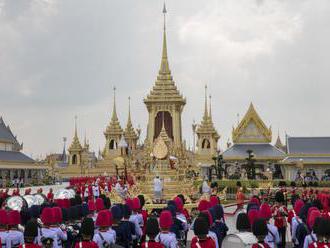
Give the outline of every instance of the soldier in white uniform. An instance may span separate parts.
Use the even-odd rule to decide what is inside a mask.
[[[40,233],[39,233],[41,237],[38,238],[39,241],[40,239],[40,246],[43,241],[44,240],[48,238],[53,240],[53,248],[60,248],[58,245],[58,236],[56,230],[53,230],[51,226],[52,225],[54,224],[54,219],[53,210],[49,207],[47,207],[43,209],[41,216],[41,220],[43,224],[43,226],[40,230]]]
[[[18,211],[14,210],[13,210],[8,213],[8,228],[9,226],[8,236],[6,242],[6,247],[9,248],[15,248],[19,246],[20,245],[24,244],[24,234],[20,231],[18,230],[18,226],[20,223],[20,214]]]
[[[7,228],[8,219],[6,210],[2,209],[0,209],[0,233],[1,247],[4,248],[6,247],[6,243],[8,238],[8,233],[9,235]]]
[[[99,228],[98,232],[94,234],[93,241],[97,244],[99,248],[104,248],[105,246],[109,246],[116,243],[116,235],[115,231],[111,229],[111,224],[112,226],[111,219],[111,214],[109,210],[103,210],[98,213],[96,221],[96,224]]]

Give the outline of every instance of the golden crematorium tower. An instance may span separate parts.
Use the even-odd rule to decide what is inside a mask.
[[[149,114],[146,140],[144,146],[144,159],[149,167],[140,174],[139,188],[147,198],[151,199],[153,196],[153,179],[158,175],[163,181],[163,199],[171,199],[180,192],[184,194],[188,195],[192,188],[192,182],[185,179],[185,172],[187,165],[187,156],[184,144],[182,141],[182,135],[181,114],[186,101],[180,93],[176,86],[170,71],[167,53],[166,32],[165,19],[166,9],[164,4],[163,12],[164,16],[163,42],[161,63],[158,75],[153,88],[144,100]]]
[[[149,144],[153,144],[154,140],[160,135],[163,125],[169,138],[173,141],[175,147],[182,147],[182,137],[181,114],[186,101],[178,90],[176,86],[170,71],[167,53],[166,30],[165,19],[166,9],[164,5],[163,14],[164,12],[164,20],[163,43],[161,64],[158,75],[153,88],[144,100],[149,114],[149,117],[147,129],[147,140]]]

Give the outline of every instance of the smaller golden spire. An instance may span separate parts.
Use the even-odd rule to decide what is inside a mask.
[[[138,136],[136,132],[133,127],[131,119],[131,110],[130,105],[131,99],[132,98],[128,97],[129,104],[128,109],[128,118],[126,127],[124,132],[124,136],[127,141],[133,140],[137,140],[138,138]]]
[[[113,90],[113,108],[111,120],[104,133],[106,136],[106,137],[110,135],[111,136],[116,135],[114,136],[119,136],[121,135],[123,131],[120,125],[117,114],[116,109],[116,87],[114,87]]]
[[[75,116],[75,127],[74,136],[71,144],[69,148],[69,151],[81,151],[82,149],[82,147],[79,140],[77,133],[77,116]]]

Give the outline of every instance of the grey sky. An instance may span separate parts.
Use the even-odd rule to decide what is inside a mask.
[[[35,155],[61,151],[62,137],[67,136],[70,143],[73,134],[74,116],[78,115],[79,134],[82,142],[85,131],[94,151],[105,144],[103,132],[110,119],[113,98],[112,87],[117,86],[117,110],[123,128],[127,121],[128,96],[132,97],[132,119],[135,126],[140,124],[145,135],[147,112],[142,100],[154,83],[160,63],[162,31],[162,1],[147,0],[0,0],[0,114],[24,143],[26,153]],[[178,87],[188,101],[183,114],[184,138],[192,145],[191,123],[193,119],[200,121],[203,110],[203,87],[206,82],[213,97],[213,118],[221,137],[221,149],[231,135],[232,125],[237,122],[237,112],[242,117],[251,101],[267,125],[271,125],[275,137],[279,128],[283,139],[284,131],[291,135],[303,136],[318,135],[330,135],[329,95],[330,89],[329,50],[330,38],[330,0],[210,0],[206,1],[190,0],[167,0],[168,51],[171,70]]]

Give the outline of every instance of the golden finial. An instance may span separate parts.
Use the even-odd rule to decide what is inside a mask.
[[[206,120],[208,117],[207,101],[207,86],[205,83],[205,100],[204,113],[204,117],[202,117]]]
[[[129,103],[128,114],[128,124],[126,125],[131,125],[131,107],[130,106],[131,102],[131,98],[129,95],[128,99]]]
[[[211,99],[212,97],[210,93],[209,98],[209,117],[212,122],[212,117],[211,104]]]
[[[168,59],[167,54],[167,50],[166,33],[166,14],[167,12],[165,2],[164,3],[163,9],[164,21],[163,39],[163,41],[162,58],[160,70],[160,73],[167,74],[169,74],[170,73]]]
[[[77,115],[75,115],[74,119],[75,117],[75,135],[77,138]]]
[[[164,32],[166,29],[166,15],[167,11],[165,2],[164,0],[163,8],[163,12],[162,10],[164,17]]]
[[[113,109],[112,116],[112,120],[116,121],[118,119],[116,111],[116,88],[114,85],[113,90]]]

